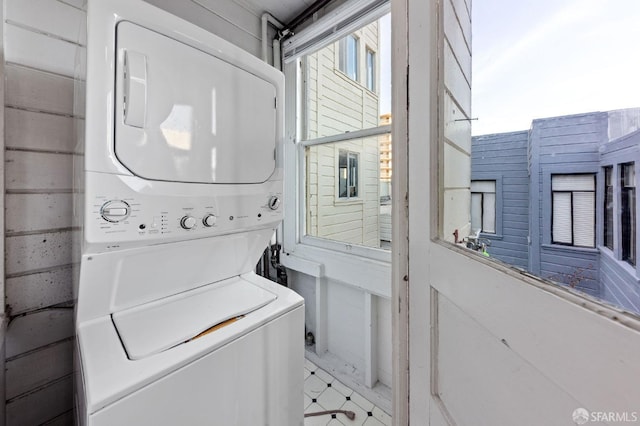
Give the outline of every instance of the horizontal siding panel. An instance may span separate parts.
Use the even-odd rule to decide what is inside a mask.
[[[6,189],[10,191],[14,191],[37,190],[45,192],[53,190],[68,190],[72,189],[72,182],[73,172],[72,168],[73,156],[69,154],[60,154],[19,151],[7,151],[5,155],[6,177]]]
[[[20,314],[38,309],[42,309],[48,307],[73,300],[72,267],[68,266],[57,269],[6,279],[6,293],[7,303],[12,315]]]
[[[84,120],[69,117],[10,108],[5,108],[5,120],[6,144],[7,148],[60,152],[73,153],[71,152],[82,153],[82,148],[76,143],[76,134],[84,132]]]
[[[74,340],[70,339],[32,352],[27,355],[9,361],[6,365],[6,395],[7,399],[11,399],[53,381],[64,377],[73,373],[73,354]]]
[[[6,341],[6,358],[10,359],[16,356],[53,343],[67,339],[74,336],[73,315],[73,309],[52,309],[32,313],[12,319],[7,328]]]
[[[38,392],[32,393],[24,397],[9,401],[6,408],[6,412],[7,426],[39,425],[68,411],[72,408],[73,396],[73,378],[71,375],[52,383]]]
[[[252,12],[246,8],[233,1],[207,0],[193,0],[195,3],[200,5],[216,15],[230,22],[251,34],[257,38],[261,38],[261,25],[260,16]]]
[[[464,115],[470,118],[471,106],[471,93],[469,84],[465,78],[463,73],[456,60],[454,54],[445,42],[444,55],[444,60],[445,74],[444,72],[445,85],[461,109]]]
[[[445,93],[444,98],[444,134],[445,138],[458,146],[463,150],[467,152],[471,151],[471,140],[469,136],[471,133],[471,122],[464,119],[469,117],[465,117],[463,113],[457,106],[449,93]]]
[[[72,240],[75,233],[80,231],[61,231],[48,233],[7,237],[6,240],[6,274],[11,275],[60,266],[64,266],[72,263],[74,258],[72,248]]]
[[[246,29],[242,28],[211,12],[197,3],[190,1],[184,2],[178,2],[174,0],[145,0],[145,1],[186,20],[210,32],[211,32],[256,56],[261,57],[261,45],[260,38],[252,34]],[[268,43],[269,55],[271,51],[271,43]]]
[[[6,105],[24,109],[67,115],[73,115],[74,109],[74,80],[71,78],[15,65],[8,64],[6,68]],[[84,105],[77,105],[78,111],[84,111]]]
[[[74,424],[75,419],[73,410],[70,410],[42,424],[42,426],[68,426]]]
[[[86,42],[82,37],[86,20],[86,13],[76,8],[59,1],[49,0],[6,0],[6,6],[5,19],[31,27],[60,38],[84,45]]]
[[[5,28],[6,46],[5,52],[7,62],[15,63],[55,73],[73,77],[76,72],[76,56],[82,61],[86,61],[86,48],[58,39],[8,24]],[[78,64],[78,76],[87,67],[83,64]]]
[[[68,228],[72,226],[72,213],[73,209],[72,202],[73,195],[69,193],[61,193],[57,194],[8,194],[5,196],[6,210],[5,214],[6,228],[6,233],[11,234],[22,232],[44,231],[50,229],[55,229]]]
[[[452,5],[450,1],[444,0],[444,30],[445,36],[455,56],[461,65],[462,70],[466,77],[467,81],[471,81],[471,56],[469,40],[465,40],[465,37],[459,24]]]

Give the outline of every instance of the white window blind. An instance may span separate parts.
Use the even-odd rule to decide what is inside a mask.
[[[591,174],[579,174],[575,175],[552,175],[552,242],[562,244],[585,247],[595,247],[595,177]]]
[[[478,193],[471,193],[471,228],[472,232],[482,228],[482,194]]]
[[[476,232],[479,228],[482,232],[489,233],[496,233],[496,182],[492,180],[474,180],[471,184],[471,226],[472,232]]]
[[[483,199],[483,213],[482,228],[483,232],[490,233],[496,233],[496,228],[495,224],[496,222],[496,200],[495,193],[485,193]]]

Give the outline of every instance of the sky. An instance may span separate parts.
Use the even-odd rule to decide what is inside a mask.
[[[472,122],[472,134],[477,135],[530,129],[532,119],[597,111],[604,111],[640,106],[640,0],[473,0],[472,31],[472,117],[479,119]]]

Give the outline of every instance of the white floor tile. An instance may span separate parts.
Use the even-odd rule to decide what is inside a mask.
[[[379,407],[375,406],[372,412],[373,413],[373,417],[380,421],[382,423],[387,426],[391,426],[392,421],[390,416],[381,409]]]
[[[305,368],[309,370],[310,371],[315,371],[318,367],[313,363],[312,362],[305,358]]]
[[[332,383],[335,381],[334,377],[325,371],[319,368],[315,371],[315,375],[327,383]]]
[[[304,410],[305,414],[307,413],[311,413],[323,411],[326,411],[326,408],[321,405],[317,402],[313,402]]]
[[[337,380],[332,381],[332,387],[346,397],[346,396],[350,396],[353,392],[353,390],[352,390]]]
[[[343,426],[346,424],[337,419],[333,419],[333,417],[327,424],[327,426]],[[348,419],[344,419],[348,422],[349,421]]]
[[[351,397],[351,400],[367,412],[372,411],[375,405],[356,392],[353,392],[350,397]]]
[[[312,398],[316,398],[327,388],[327,384],[323,381],[314,375],[310,375],[304,382],[304,391],[308,396]]]
[[[356,426],[361,426],[369,418],[366,412],[352,401],[346,401],[340,409],[344,410],[353,411],[355,414],[355,418],[353,421],[345,420],[345,424]]]
[[[307,407],[312,403],[312,399],[306,394],[304,394],[304,407],[306,412]]]
[[[381,422],[374,417],[370,417],[364,422],[363,426],[385,426],[384,423]]]
[[[326,408],[328,410],[335,409],[339,409],[345,403],[345,397],[341,393],[330,387],[321,393],[317,400],[319,404]]]
[[[304,378],[305,380],[311,375],[309,370],[306,368],[304,368]]]

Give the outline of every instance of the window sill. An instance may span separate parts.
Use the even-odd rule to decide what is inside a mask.
[[[299,243],[290,251],[285,252],[281,258],[282,264],[286,267],[299,272],[319,278],[325,278],[341,282],[345,285],[351,286],[385,298],[391,298],[391,253],[373,249],[387,255],[388,260],[380,260],[349,253],[318,247],[303,243]]]
[[[580,247],[564,245],[554,244],[544,243],[546,244],[542,244],[542,248],[550,250],[558,251],[563,252],[579,252],[591,254],[597,254],[601,251],[597,248]]]

